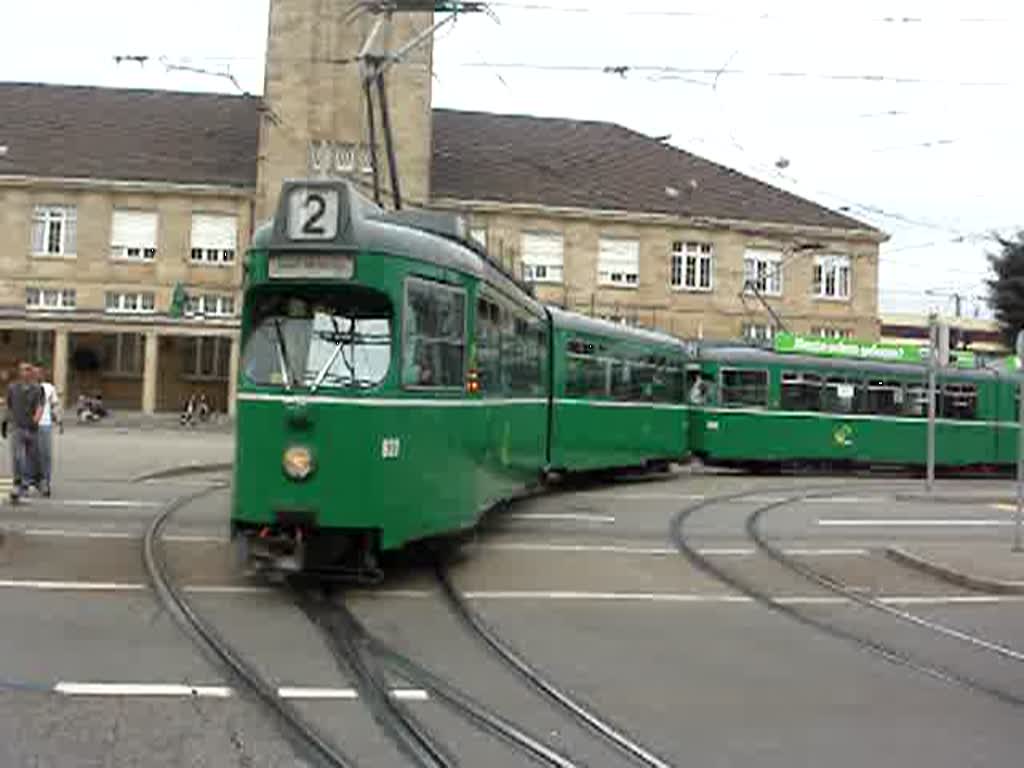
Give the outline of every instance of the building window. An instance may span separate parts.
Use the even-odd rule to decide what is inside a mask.
[[[561,235],[540,233],[524,233],[521,238],[521,253],[524,279],[531,282],[554,283],[561,283],[563,279],[563,239]]]
[[[638,284],[639,270],[639,241],[633,240],[602,238],[599,242],[598,265],[598,284],[605,286],[637,288]]]
[[[50,367],[52,362],[54,347],[54,331],[47,331],[31,330],[26,332],[26,337],[25,353],[28,360]]]
[[[486,227],[472,227],[470,230],[470,239],[486,250],[487,246],[487,231]]]
[[[76,289],[27,287],[26,292],[26,310],[74,310],[76,305]]]
[[[75,206],[35,206],[32,225],[32,253],[39,256],[56,255],[75,255],[77,247],[77,215]]]
[[[155,300],[153,292],[107,292],[105,305],[107,313],[155,313]]]
[[[851,266],[849,257],[843,256],[819,256],[815,258],[813,270],[813,288],[815,295],[821,298],[846,300],[850,297]]]
[[[183,339],[182,360],[182,371],[185,376],[195,379],[208,379],[225,380],[229,377],[231,346],[231,339],[222,337],[187,337]]]
[[[812,327],[811,331],[811,335],[828,339],[849,339],[853,337],[853,333],[851,329],[846,328],[824,327]]]
[[[781,254],[777,252],[751,249],[746,249],[744,256],[744,276],[746,289],[754,288],[763,295],[780,296],[782,291]]]
[[[774,338],[775,330],[774,326],[766,323],[743,323],[741,330],[742,338],[748,342],[761,343],[769,342]]]
[[[234,297],[229,295],[205,294],[189,296],[185,314],[192,315],[201,315],[215,317],[229,317],[234,315]]]
[[[195,264],[223,265],[234,263],[237,241],[237,217],[233,215],[215,214],[193,214],[191,233],[191,262]]]
[[[111,258],[136,261],[151,261],[155,259],[157,246],[157,214],[154,212],[115,210],[112,217],[111,236]]]
[[[708,291],[712,290],[712,274],[713,248],[710,243],[675,241],[672,248],[671,261],[671,276],[670,283],[673,288],[685,290]]]
[[[108,374],[118,376],[137,377],[142,375],[144,361],[145,338],[142,334],[130,333],[104,335],[103,371]]]

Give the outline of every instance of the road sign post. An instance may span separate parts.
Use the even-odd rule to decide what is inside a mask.
[[[926,490],[929,494],[933,491],[935,471],[936,427],[936,371],[938,332],[936,315],[932,314],[929,319],[928,377],[927,444]]]

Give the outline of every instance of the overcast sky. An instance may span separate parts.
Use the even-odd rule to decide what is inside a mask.
[[[1012,0],[869,0],[842,4],[817,0],[512,0],[491,3],[497,18],[465,15],[440,33],[435,52],[434,106],[607,120],[653,135],[671,135],[671,143],[868,221],[892,235],[882,248],[880,301],[883,311],[952,310],[951,292],[965,294],[965,313],[972,315],[984,288],[991,232],[1014,233],[1024,222],[1019,189],[1024,170],[1020,136],[1024,103],[1019,97],[1024,72],[1016,54],[1024,27],[1024,6]],[[262,92],[268,0],[51,0],[43,5],[17,0],[0,0],[0,79],[196,90],[233,90],[227,79],[168,68],[167,64],[231,72],[248,92]],[[145,65],[113,60],[119,54],[150,56]],[[606,67],[630,67],[623,75],[600,71]]]

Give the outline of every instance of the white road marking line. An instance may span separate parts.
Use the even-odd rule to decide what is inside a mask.
[[[142,591],[148,589],[146,585],[138,583],[105,582],[53,580],[34,580],[0,579],[0,588],[23,589],[29,589],[47,591],[103,591],[112,592],[127,591]]]
[[[281,699],[310,699],[333,700],[353,700],[358,699],[358,692],[353,688],[326,688],[304,687],[279,687],[276,692]]]
[[[623,545],[610,545],[575,543],[551,543],[508,542],[500,543],[479,544],[479,548],[487,550],[506,551],[565,553],[589,553],[662,556],[679,555],[679,551],[672,547],[642,547]],[[864,556],[869,554],[869,550],[862,548],[799,548],[783,550],[787,554],[794,556]],[[756,550],[752,548],[704,548],[697,550],[699,554],[707,556],[749,556],[755,554]]]
[[[37,528],[26,528],[20,531],[24,536],[39,537],[68,538],[129,540],[140,539],[144,536],[144,530],[132,531],[96,531],[85,529]],[[230,541],[229,537],[192,534],[170,534],[163,536],[163,540],[172,542],[185,543],[226,543]]]
[[[542,600],[565,601],[627,602],[714,604],[752,604],[755,600],[743,595],[712,593],[586,592],[580,591],[498,590],[488,591],[468,591],[464,593],[467,598],[477,600]],[[1024,596],[994,595],[926,595],[922,596],[893,596],[878,598],[888,605],[968,605],[1024,602]],[[791,605],[837,605],[854,604],[850,599],[839,596],[820,596],[792,595],[773,598],[777,603]]]
[[[677,494],[655,493],[613,493],[591,492],[582,492],[574,495],[579,498],[614,501],[618,500],[677,501],[698,501],[707,498],[702,494]]]
[[[953,518],[921,519],[914,518],[898,519],[817,519],[817,525],[824,527],[992,527],[1009,526],[1014,523],[1009,520],[998,519],[966,518],[957,519]]]
[[[157,508],[165,505],[167,502],[162,502],[138,500],[106,500],[102,499],[98,500],[76,499],[40,499],[41,501],[55,503],[65,506],[86,506],[92,508]]]
[[[227,698],[234,696],[236,692],[231,687],[225,686],[202,685],[194,686],[176,683],[95,683],[60,681],[53,688],[54,692],[69,696],[148,697]],[[278,696],[284,699],[303,700],[357,700],[360,696],[355,688],[283,686],[277,689]],[[430,696],[426,690],[413,688],[392,688],[391,693],[394,698],[404,701],[428,701]]]
[[[576,513],[513,513],[500,515],[500,519],[526,521],[534,520],[541,521],[560,521],[589,522],[607,524],[614,524],[616,520],[615,516],[607,515]]]
[[[191,686],[183,684],[129,683],[99,683],[59,682],[53,687],[56,692],[71,696],[150,696],[173,697],[226,698],[232,696],[232,689],[226,686]]]
[[[883,497],[878,496],[874,497],[857,497],[853,496],[847,497],[840,497],[813,497],[802,499],[803,503],[824,504],[852,504],[871,503],[883,501]]]

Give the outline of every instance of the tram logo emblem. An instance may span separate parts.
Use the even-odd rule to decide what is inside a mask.
[[[838,446],[843,447],[847,447],[852,446],[853,442],[852,438],[854,430],[850,425],[844,424],[839,426],[834,430],[832,435],[834,443]]]

